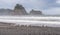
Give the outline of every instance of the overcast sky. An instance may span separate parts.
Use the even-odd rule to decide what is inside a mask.
[[[8,9],[6,8],[13,9],[16,4],[18,3],[23,5],[27,11],[30,11],[31,9],[40,10],[45,14],[54,15],[60,15],[60,0],[0,0],[0,8],[4,8]]]

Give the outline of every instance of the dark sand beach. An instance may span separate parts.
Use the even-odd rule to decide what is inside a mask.
[[[45,26],[47,27],[41,26],[33,26],[21,25],[14,25],[12,22],[12,26],[9,22],[9,24],[7,23],[4,24],[3,22],[0,22],[0,35],[60,35],[60,27],[49,27]],[[1,25],[1,23],[2,23],[2,24]],[[5,25],[5,26],[4,27],[4,25]]]

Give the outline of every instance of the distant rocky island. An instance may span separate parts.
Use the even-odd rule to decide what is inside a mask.
[[[42,12],[37,10],[32,9],[29,14],[28,12],[27,14],[27,12],[23,6],[19,4],[16,4],[16,5],[13,10],[11,9],[0,9],[0,15],[42,15]]]

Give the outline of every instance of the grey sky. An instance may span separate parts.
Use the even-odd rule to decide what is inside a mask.
[[[21,4],[25,7],[27,11],[30,11],[31,9],[40,10],[45,14],[56,15],[60,15],[60,0],[0,0],[0,8],[4,8],[8,9],[6,8],[13,9],[14,7],[17,3]]]

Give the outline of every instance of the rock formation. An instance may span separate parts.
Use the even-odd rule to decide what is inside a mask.
[[[23,6],[19,4],[16,4],[15,8],[14,6],[14,10],[8,9],[0,9],[0,15],[9,15],[7,16],[12,15],[16,15],[14,16],[18,15],[19,16],[24,15],[28,15],[28,14]],[[30,15],[34,15],[32,16],[37,15],[42,15],[42,12],[41,11],[31,10],[29,14]]]
[[[0,9],[0,15],[12,15],[13,10],[9,9]]]
[[[17,4],[16,5],[14,9],[14,15],[27,15],[25,8],[21,5]]]
[[[30,15],[42,15],[42,12],[41,11],[33,10],[33,8],[30,12]]]

